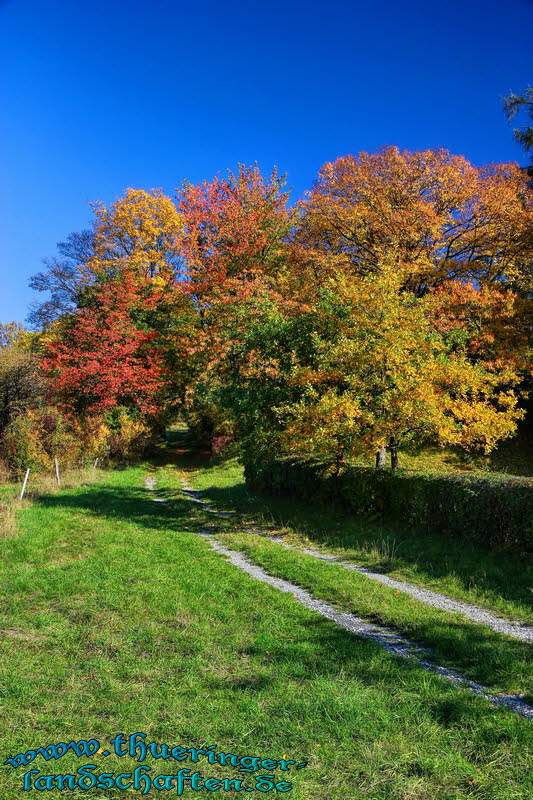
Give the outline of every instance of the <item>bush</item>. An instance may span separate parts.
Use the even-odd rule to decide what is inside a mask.
[[[109,430],[100,420],[92,419],[81,421],[50,406],[39,409],[31,409],[14,417],[5,430],[1,443],[1,454],[8,469],[16,476],[22,475],[28,466],[33,472],[48,472],[53,470],[54,458],[58,458],[63,468],[78,466],[82,459],[104,456]]]
[[[5,429],[2,440],[2,453],[6,463],[15,476],[21,475],[28,467],[33,471],[44,471],[51,470],[53,465],[52,446],[52,435],[43,424],[43,417],[49,417],[34,410],[30,410],[15,417]]]
[[[116,407],[105,415],[79,418],[66,413],[53,406],[37,409],[30,409],[14,417],[6,428],[0,441],[0,474],[7,472],[14,477],[20,477],[28,467],[35,473],[53,472],[54,458],[58,458],[61,468],[77,468],[92,462],[96,458],[124,462],[135,459],[144,453],[154,438],[154,428],[150,426],[137,415],[133,415],[124,408]]]
[[[379,512],[386,518],[403,521],[420,531],[444,533],[452,538],[466,540],[492,548],[509,549],[525,552],[533,552],[533,479],[496,475],[471,476],[382,470],[366,467],[348,466],[340,475],[336,475],[331,464],[291,457],[262,464],[249,462],[245,466],[246,481],[253,488],[275,494],[293,494],[307,500],[315,499],[342,504],[348,510],[358,512]]]
[[[106,414],[106,421],[109,427],[107,454],[109,458],[121,462],[125,462],[136,459],[144,453],[153,440],[153,430],[140,417],[130,414],[125,408],[117,407]]]
[[[7,464],[0,457],[0,486],[6,483],[10,480],[11,476],[11,472]]]

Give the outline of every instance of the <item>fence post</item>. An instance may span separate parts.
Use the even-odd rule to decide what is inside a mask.
[[[57,484],[59,487],[60,483],[60,480],[59,467],[57,458],[54,458],[55,468],[56,478]]]
[[[94,462],[93,469],[96,469],[99,459],[98,457],[97,457]]]
[[[24,495],[28,479],[30,472],[30,468],[27,468],[26,474],[24,480],[20,496],[20,498],[18,499],[22,500]]]

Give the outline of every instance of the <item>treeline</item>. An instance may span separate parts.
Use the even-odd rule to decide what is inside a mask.
[[[348,461],[371,454],[381,466],[389,456],[396,467],[399,448],[409,443],[436,443],[486,453],[515,432],[531,388],[533,331],[533,194],[527,174],[513,163],[478,167],[445,150],[411,152],[389,147],[378,153],[343,157],[323,166],[311,191],[291,207],[284,178],[275,171],[266,178],[255,165],[199,185],[185,184],[174,200],[159,191],[129,190],[111,206],[96,205],[90,229],[70,235],[30,285],[50,296],[32,310],[33,334],[16,325],[3,326],[0,353],[0,455],[7,469],[48,468],[55,454],[72,463],[98,456],[125,458],[141,451],[177,416],[184,416],[196,436],[216,448],[237,440],[248,463],[291,453],[328,459],[339,473]]]

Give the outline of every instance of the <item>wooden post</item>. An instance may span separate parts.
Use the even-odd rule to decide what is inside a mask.
[[[55,467],[56,479],[58,487],[60,484],[60,482],[59,467],[57,458],[54,458]]]
[[[24,495],[28,479],[30,472],[30,468],[27,468],[27,469],[20,496],[20,500],[22,500]]]
[[[93,469],[96,469],[99,459],[98,457],[97,457],[94,462]]]

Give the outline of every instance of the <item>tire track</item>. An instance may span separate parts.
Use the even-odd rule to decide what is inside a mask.
[[[279,590],[292,595],[297,602],[355,635],[372,641],[392,654],[412,661],[427,671],[438,675],[453,684],[456,688],[470,691],[498,707],[507,709],[533,721],[533,707],[524,702],[521,695],[492,695],[487,688],[467,678],[456,671],[427,660],[424,656],[431,653],[430,649],[421,647],[400,636],[393,630],[362,619],[351,613],[339,611],[329,604],[315,598],[304,589],[288,581],[271,575],[240,552],[228,549],[215,538],[216,530],[205,529],[198,533],[210,546],[214,551],[227,558],[231,564],[257,580]],[[234,512],[225,512],[212,508],[208,502],[197,496],[203,493],[192,489],[189,485],[184,483],[181,488],[186,497],[218,516],[229,516]],[[155,491],[155,479],[146,478],[146,486],[150,491]],[[160,502],[166,502],[161,498],[153,497]],[[352,568],[356,565],[348,565]]]

